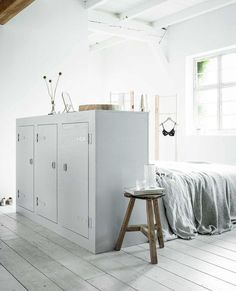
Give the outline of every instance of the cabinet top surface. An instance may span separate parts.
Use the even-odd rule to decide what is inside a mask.
[[[42,121],[42,120],[50,122],[55,122],[63,120],[74,120],[77,118],[94,118],[96,114],[97,115],[106,115],[110,114],[114,115],[121,114],[119,115],[129,114],[130,116],[139,114],[140,115],[148,115],[148,112],[130,111],[122,111],[104,110],[90,110],[86,111],[77,112],[69,113],[63,113],[52,115],[31,116],[27,117],[17,118],[16,121],[20,121],[24,120],[27,121],[34,120],[32,121],[38,120]]]

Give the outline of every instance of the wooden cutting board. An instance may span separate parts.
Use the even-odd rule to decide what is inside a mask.
[[[87,105],[80,105],[79,107],[79,111],[98,110],[120,110],[120,109],[119,105],[107,104],[89,104]]]

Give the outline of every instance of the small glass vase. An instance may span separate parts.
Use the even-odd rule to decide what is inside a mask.
[[[156,165],[154,164],[146,164],[148,165],[144,165],[144,179],[146,182],[146,188],[148,189],[155,188],[157,187],[156,176]]]

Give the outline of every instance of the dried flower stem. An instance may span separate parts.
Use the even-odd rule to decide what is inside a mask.
[[[46,78],[44,77],[45,82],[47,89],[49,95],[52,101],[52,97],[50,91],[49,84],[47,82]]]
[[[54,94],[53,95],[55,100],[55,97],[58,85],[60,77],[62,74],[63,73],[59,72],[56,84],[54,91]]]
[[[54,101],[55,100],[55,96],[53,94],[53,89],[52,80],[49,80],[50,88],[50,93],[51,91],[50,97],[51,95],[51,100]]]
[[[55,100],[57,90],[60,77],[63,74],[60,72],[59,71],[58,76],[54,90],[53,87],[52,81],[51,79],[47,81],[47,77],[45,76],[43,76],[43,78],[45,81],[45,82],[47,89],[49,95],[51,99],[51,102],[54,102]]]

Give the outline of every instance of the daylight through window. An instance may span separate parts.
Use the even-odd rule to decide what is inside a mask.
[[[230,52],[194,60],[194,95],[195,121],[196,129],[205,130],[236,130],[236,51],[230,51]]]

